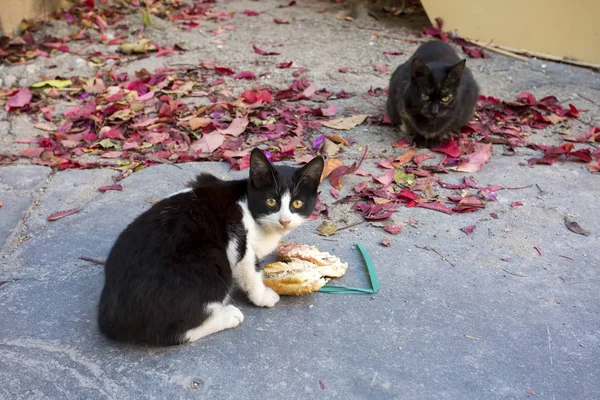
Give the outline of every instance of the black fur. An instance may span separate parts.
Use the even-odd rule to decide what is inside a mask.
[[[296,188],[297,198],[304,199],[305,205],[299,212],[306,217],[313,211],[317,197],[316,191],[324,161],[318,157],[301,169],[286,167],[273,167],[260,150],[255,149],[251,156],[250,180],[222,181],[209,174],[201,174],[190,185],[191,191],[164,199],[136,218],[119,236],[110,253],[105,266],[105,284],[100,298],[98,321],[100,330],[109,338],[120,341],[164,345],[184,343],[185,332],[200,325],[208,316],[204,308],[207,303],[224,301],[233,288],[233,278],[226,252],[229,241],[238,239],[238,262],[246,252],[246,229],[242,222],[243,214],[237,202],[244,198],[248,198],[248,207],[254,217],[273,211],[265,210],[265,200],[270,197],[279,196],[287,189]]]
[[[420,147],[435,147],[451,132],[456,132],[469,122],[473,115],[474,109],[480,91],[470,71],[465,65],[466,61],[461,60],[450,45],[441,41],[430,41],[420,46],[408,61],[398,67],[392,76],[388,92],[387,111],[392,122],[397,125],[402,123],[407,133],[414,135],[415,144]],[[440,100],[447,96],[451,98],[446,104]],[[429,100],[422,100],[423,95],[429,96]]]

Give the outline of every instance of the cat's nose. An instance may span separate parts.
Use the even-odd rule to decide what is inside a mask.
[[[291,221],[289,220],[279,220],[280,224],[284,227],[285,227],[290,224]]]
[[[439,106],[434,104],[433,106],[432,106],[430,111],[433,116],[436,116],[439,112]]]

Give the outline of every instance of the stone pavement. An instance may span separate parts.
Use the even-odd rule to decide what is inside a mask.
[[[514,187],[533,185],[528,189],[500,191],[498,201],[475,213],[448,215],[420,208],[402,208],[395,216],[404,229],[387,248],[380,244],[386,233],[380,228],[364,224],[327,239],[314,233],[319,221],[307,223],[291,235],[289,239],[314,244],[348,261],[351,268],[338,284],[366,287],[365,270],[355,245],[362,242],[372,255],[383,288],[376,295],[340,295],[320,294],[284,299],[272,309],[258,309],[240,295],[234,299],[246,316],[243,325],[192,344],[170,348],[150,348],[119,345],[103,339],[96,328],[96,306],[103,281],[102,266],[78,259],[82,256],[103,260],[120,231],[138,214],[151,206],[146,199],[168,196],[201,170],[229,179],[247,175],[247,171],[229,172],[226,163],[195,163],[149,167],[121,181],[124,191],[100,193],[97,188],[112,183],[117,172],[109,169],[58,171],[22,163],[0,168],[0,247],[0,352],[0,399],[176,398],[237,399],[245,398],[440,399],[600,399],[600,252],[598,239],[600,223],[598,177],[577,163],[529,168],[518,165],[536,153],[520,147],[514,157],[495,156],[476,176],[479,183]],[[335,19],[335,13],[313,13],[311,3],[276,12],[299,20],[295,32],[256,31],[260,20],[240,19],[226,52],[208,44],[209,37],[195,36],[197,48],[180,58],[219,59],[237,67],[246,65],[236,46],[251,43],[250,35],[277,35],[279,41],[297,40],[290,59],[311,67],[310,78],[320,87],[360,91],[388,83],[362,67],[396,44],[372,39],[373,29],[384,29],[383,23],[362,19],[354,25]],[[485,94],[512,98],[524,89],[538,96],[552,94],[587,109],[587,124],[599,121],[600,79],[593,71],[537,60],[526,63],[496,55],[491,60],[469,60]],[[349,159],[360,157],[359,145],[369,144],[372,153],[384,152],[399,137],[390,129],[379,126],[359,126],[347,134],[358,141],[346,154]],[[0,122],[2,150],[21,149],[13,140],[37,134],[26,116]],[[275,2],[233,1],[225,4],[228,10],[274,9]],[[358,215],[342,205],[330,209],[331,218],[359,222]],[[591,235],[580,236],[565,228],[564,216],[577,220]],[[46,221],[50,213],[79,207],[82,211],[54,222]],[[372,107],[356,98],[339,102],[345,107],[374,112]],[[344,178],[342,196],[365,178],[350,176]],[[342,64],[354,66],[359,73],[330,77]],[[551,132],[540,132],[530,138],[538,142],[552,142]],[[6,67],[17,79],[29,79],[22,67]],[[175,30],[155,31],[157,37],[185,35]],[[322,199],[329,205],[334,202],[324,182]],[[456,184],[465,174],[453,173],[443,180]],[[264,84],[277,86],[285,78],[274,76]],[[459,229],[471,225],[478,226],[470,237]],[[371,161],[363,167],[374,174],[377,170]],[[127,66],[133,71],[142,66]]]

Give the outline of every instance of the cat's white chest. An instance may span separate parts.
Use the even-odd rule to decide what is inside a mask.
[[[256,223],[249,210],[246,203],[241,201],[239,204],[243,214],[243,223],[247,232],[247,247],[250,247],[254,252],[257,258],[261,259],[271,253],[276,249],[277,245],[283,236],[283,232],[275,232],[277,231],[266,232]]]

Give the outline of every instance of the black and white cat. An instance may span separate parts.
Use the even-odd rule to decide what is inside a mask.
[[[98,321],[101,332],[111,339],[128,342],[141,342],[153,345],[173,345],[194,341],[211,334],[238,326],[245,318],[236,306],[227,303],[232,290],[236,285],[244,291],[253,304],[263,307],[273,307],[279,300],[278,294],[264,284],[258,266],[258,261],[273,251],[282,237],[300,225],[314,210],[317,200],[317,192],[324,163],[322,158],[316,157],[303,167],[273,166],[259,149],[254,149],[251,155],[249,179],[230,181],[223,181],[209,174],[201,174],[190,185],[190,189],[175,194],[159,202],[135,219],[119,236],[110,253],[105,266],[105,283],[100,299]]]

